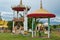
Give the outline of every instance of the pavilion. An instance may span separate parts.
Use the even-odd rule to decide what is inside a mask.
[[[22,0],[20,0],[20,1],[19,5],[15,6],[12,7],[13,13],[14,15],[16,11],[17,15],[17,17],[14,17],[13,18],[13,29],[14,27],[15,22],[23,22],[24,31],[27,31],[28,30],[27,23],[27,13],[30,9],[30,7],[23,5]],[[19,15],[19,12],[23,12],[22,15],[23,13],[23,17],[18,17]],[[21,15],[20,14],[20,16],[21,16]]]
[[[33,18],[32,23],[32,31],[33,29],[34,27],[35,18],[48,18],[48,38],[50,38],[50,18],[54,18],[55,16],[55,14],[52,14],[46,10],[42,7],[42,0],[40,2],[40,9],[39,9],[35,11],[30,14],[26,15],[28,16],[26,17]],[[32,37],[34,37],[34,32],[33,30],[32,32]]]

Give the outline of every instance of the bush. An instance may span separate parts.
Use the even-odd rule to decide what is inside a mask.
[[[8,26],[8,29],[12,31],[13,21],[8,21],[8,25],[7,23]]]

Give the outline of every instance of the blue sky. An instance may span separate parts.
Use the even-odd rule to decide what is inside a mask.
[[[5,19],[10,19],[8,20],[12,19],[13,15],[13,11],[12,11],[11,7],[19,4],[20,0],[0,0],[0,12],[2,12],[2,18]],[[56,18],[53,18],[54,21],[56,21],[60,22],[60,0],[43,0],[43,8],[56,15]],[[27,13],[30,13],[40,8],[40,0],[23,0],[23,4],[31,7],[30,11]],[[9,16],[5,16],[8,15],[9,14]]]

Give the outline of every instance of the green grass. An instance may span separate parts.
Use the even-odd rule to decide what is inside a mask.
[[[10,33],[0,33],[0,40],[60,40],[60,35],[58,36],[54,33],[51,34],[51,38],[33,38],[30,36],[26,36],[18,35],[14,35]]]

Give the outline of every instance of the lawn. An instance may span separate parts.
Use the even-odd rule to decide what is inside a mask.
[[[52,32],[51,34],[51,38],[33,38],[30,36],[26,36],[18,35],[14,35],[10,33],[0,33],[0,40],[60,40],[60,34],[59,36],[56,32]]]

